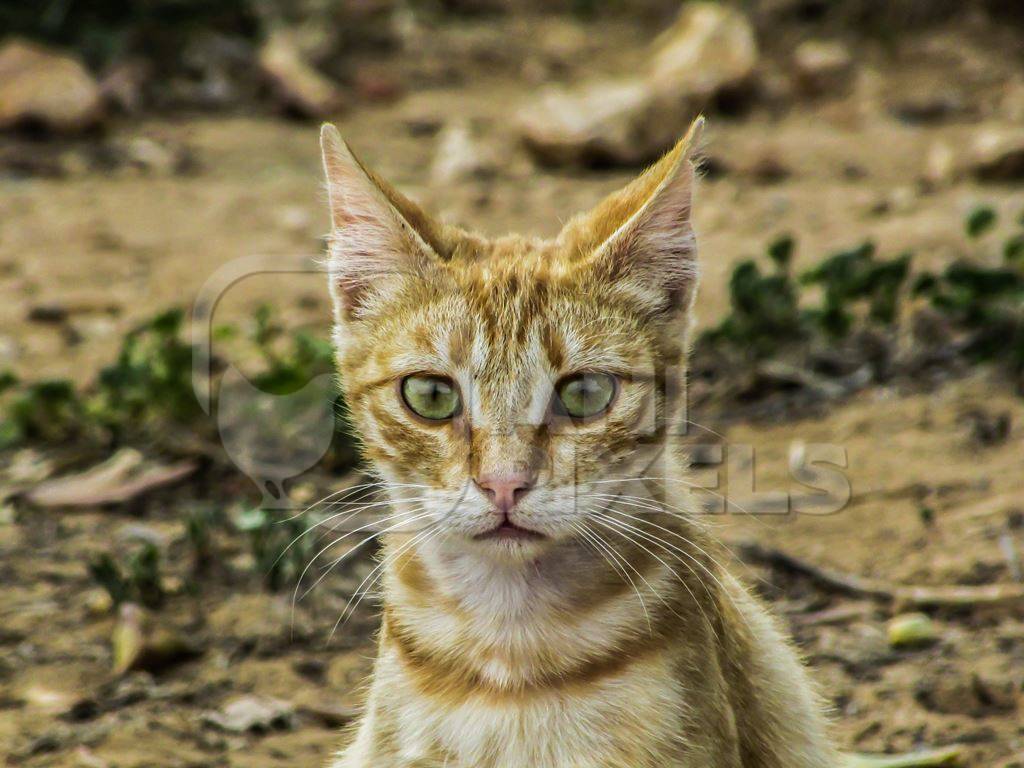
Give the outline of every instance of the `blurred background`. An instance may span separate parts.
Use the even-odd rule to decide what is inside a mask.
[[[835,710],[837,740],[857,753],[930,752],[916,764],[1024,767],[1024,576],[1024,7],[1013,0],[751,0],[747,2],[456,0],[92,0],[2,1],[0,25],[0,756],[11,766],[251,766],[323,764],[359,706],[359,684],[368,672],[377,617],[373,526],[355,532],[373,502],[332,384],[325,277],[312,266],[328,227],[317,148],[317,124],[329,118],[372,167],[441,217],[496,235],[513,229],[547,235],[658,157],[700,112],[710,117],[695,213],[704,270],[689,398],[701,499],[735,562],[793,632]],[[807,490],[792,467],[819,442],[841,447],[852,497],[843,510],[825,516],[786,506],[785,497]],[[195,345],[210,342],[210,366],[193,375]]]

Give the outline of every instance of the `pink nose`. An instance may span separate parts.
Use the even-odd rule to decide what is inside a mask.
[[[507,514],[533,486],[534,479],[530,473],[524,472],[516,472],[507,474],[497,474],[481,476],[475,479],[477,485],[488,499],[500,512]]]

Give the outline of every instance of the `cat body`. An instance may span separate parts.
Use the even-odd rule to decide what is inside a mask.
[[[535,768],[823,768],[836,764],[816,699],[796,655],[765,610],[722,566],[724,556],[686,504],[686,468],[675,437],[686,420],[682,400],[687,338],[697,274],[695,241],[689,219],[693,179],[691,156],[700,125],[638,180],[568,223],[556,239],[485,238],[438,223],[359,163],[331,126],[324,129],[323,144],[333,222],[329,264],[336,319],[335,344],[345,395],[368,459],[390,501],[380,565],[384,599],[378,653],[365,708],[333,768],[406,767]]]

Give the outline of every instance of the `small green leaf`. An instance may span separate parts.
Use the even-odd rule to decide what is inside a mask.
[[[939,636],[938,631],[933,621],[926,615],[922,613],[908,613],[897,616],[890,620],[887,628],[889,644],[894,648],[917,648],[932,644],[938,640]]]
[[[1024,265],[1024,234],[1018,234],[1010,238],[1005,242],[1003,250],[1004,260],[1010,264],[1020,264]]]
[[[978,206],[968,214],[965,224],[965,229],[968,236],[973,239],[979,238],[991,229],[995,224],[997,220],[997,215],[994,209],[989,206]]]
[[[19,380],[13,372],[8,371],[0,372],[0,393],[12,388],[18,384]]]
[[[268,519],[265,510],[258,508],[249,510],[245,510],[241,512],[235,517],[234,522],[237,529],[242,532],[250,532],[262,530],[268,525]]]
[[[767,254],[780,270],[787,270],[790,264],[795,247],[795,239],[790,235],[782,235],[770,244],[767,249]]]

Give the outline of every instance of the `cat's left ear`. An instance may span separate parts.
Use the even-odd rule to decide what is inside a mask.
[[[623,189],[608,196],[591,211],[570,221],[559,236],[573,262],[592,272],[601,283],[627,296],[654,315],[688,309],[698,277],[696,241],[691,221],[691,211],[695,173],[694,157],[699,145],[705,118],[698,116],[685,136],[669,153]]]

